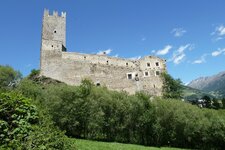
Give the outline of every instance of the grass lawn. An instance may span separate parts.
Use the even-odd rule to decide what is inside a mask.
[[[74,142],[78,150],[179,150],[179,148],[169,148],[163,147],[159,148],[153,147],[149,147],[138,145],[130,144],[126,144],[105,142],[92,141],[88,140],[75,139]]]

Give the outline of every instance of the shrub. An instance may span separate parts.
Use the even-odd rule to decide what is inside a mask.
[[[31,100],[26,98],[19,94],[13,93],[1,93],[0,96],[0,144],[2,145],[6,145],[9,147],[15,148],[16,145],[16,147],[21,144],[19,143],[22,141],[28,136],[30,131],[31,131],[32,125],[38,122],[38,116],[37,111],[35,106],[31,105],[30,101]]]

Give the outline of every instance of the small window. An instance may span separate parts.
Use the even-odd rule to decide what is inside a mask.
[[[155,66],[159,66],[159,62],[154,63],[157,65]]]
[[[148,67],[150,67],[150,63],[148,61],[147,66]]]
[[[54,32],[55,33],[57,33],[56,29]]]
[[[132,74],[127,74],[127,78],[130,79],[132,79]]]
[[[128,63],[126,63],[126,66],[128,66]]]
[[[52,47],[54,47],[53,44]]]
[[[107,59],[107,64],[108,66],[109,62]]]
[[[84,56],[84,59],[86,59],[86,56]]]
[[[100,85],[99,81],[97,84],[96,82],[96,86],[100,86]]]
[[[160,75],[160,72],[158,71],[156,71],[156,76]]]
[[[149,72],[145,72],[145,76],[149,76]]]
[[[155,84],[154,83],[153,87],[156,88]]]

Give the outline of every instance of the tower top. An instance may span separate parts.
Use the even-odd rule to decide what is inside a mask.
[[[58,11],[53,11],[52,15],[50,14],[48,9],[45,9],[44,12],[44,16],[52,16],[59,17],[66,18],[66,12],[61,12],[61,15],[58,14]]]

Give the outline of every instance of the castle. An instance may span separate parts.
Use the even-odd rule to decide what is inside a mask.
[[[92,80],[97,86],[105,86],[112,90],[122,91],[126,91],[131,94],[133,94],[138,91],[143,91],[148,93],[152,95],[156,95],[161,96],[163,83],[159,73],[166,71],[165,60],[159,58],[154,56],[146,56],[137,60],[123,59],[125,58],[110,57],[105,54],[100,55],[76,53],[77,52],[67,52],[66,47],[66,13],[62,12],[60,16],[55,10],[51,16],[49,12],[50,11],[46,10],[44,12],[42,30],[41,54],[40,63],[40,74],[44,76],[52,78],[66,83],[70,85],[79,85],[83,79],[87,78]]]

